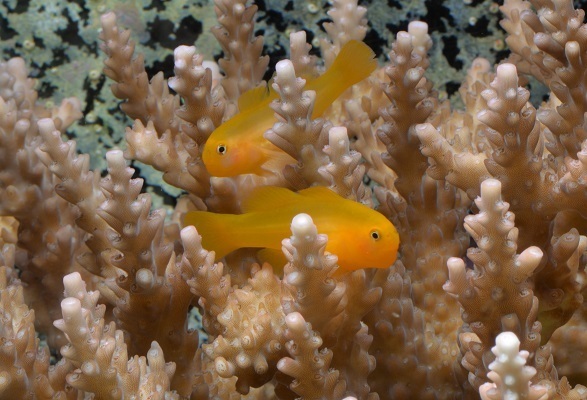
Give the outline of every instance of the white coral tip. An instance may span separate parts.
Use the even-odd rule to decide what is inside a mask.
[[[302,213],[295,216],[292,221],[291,226],[291,230],[294,235],[305,236],[314,234],[315,228],[311,216],[304,213]]]
[[[408,33],[409,33],[414,36],[419,36],[426,35],[428,32],[428,26],[426,22],[422,21],[410,21],[408,25]]]
[[[329,142],[330,146],[336,146],[340,148],[346,148],[347,153],[349,150],[349,142],[348,135],[346,127],[333,127],[328,131],[329,137]]]
[[[296,79],[294,66],[291,61],[286,59],[286,60],[279,61],[276,65],[276,75],[279,80],[292,81]]]
[[[516,334],[512,332],[501,332],[496,338],[496,345],[492,348],[492,352],[498,357],[501,355],[506,355],[510,356],[513,355],[517,355],[519,351],[520,342]]]

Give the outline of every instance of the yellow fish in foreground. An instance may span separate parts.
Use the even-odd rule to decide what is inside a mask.
[[[239,248],[261,248],[281,251],[281,240],[291,236],[290,224],[295,215],[302,213],[310,214],[319,232],[328,235],[327,251],[338,256],[338,264],[344,272],[364,268],[387,268],[396,260],[399,243],[399,236],[393,224],[381,214],[359,203],[341,197],[325,187],[312,187],[296,193],[284,188],[267,186],[256,189],[243,204],[244,214],[219,214],[202,211],[188,212],[184,219],[184,225],[194,225],[202,238],[202,244],[205,249],[216,252],[216,260]]]
[[[295,163],[291,157],[264,138],[264,134],[276,121],[273,110],[269,106],[272,101],[278,98],[278,93],[265,87],[257,87],[243,94],[239,100],[239,113],[214,130],[205,144],[202,157],[204,164],[211,175],[221,177],[229,177],[248,173],[263,174],[262,164],[275,157],[286,157]],[[352,40],[345,44],[329,69],[321,76],[306,83],[305,90],[312,90],[316,92],[316,99],[311,118],[318,118],[346,89],[368,77],[375,69],[377,65],[373,51],[363,42]]]

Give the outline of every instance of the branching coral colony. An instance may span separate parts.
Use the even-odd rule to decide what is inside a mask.
[[[21,58],[0,63],[0,208],[1,218],[0,295],[0,398],[5,399],[258,398],[303,399],[587,398],[586,330],[583,300],[587,220],[587,34],[583,13],[566,0],[506,0],[501,9],[512,56],[493,71],[486,60],[475,60],[460,90],[465,110],[450,110],[425,78],[431,41],[425,23],[415,22],[396,36],[387,64],[347,92],[319,119],[311,119],[316,93],[304,90],[305,83],[328,68],[345,42],[363,39],[367,30],[366,9],[349,0],[334,0],[322,45],[323,63],[310,55],[304,32],[291,34],[290,60],[280,61],[272,87],[280,97],[271,104],[277,123],[264,136],[298,162],[263,174],[221,178],[209,176],[200,157],[207,138],[218,125],[238,112],[238,97],[260,84],[269,60],[262,55],[263,38],[253,36],[256,7],[241,0],[215,0],[219,26],[212,31],[225,52],[219,63],[223,76],[207,65],[194,47],[176,48],[174,77],[166,81],[161,73],[149,80],[127,32],[118,29],[113,13],[102,16],[105,71],[125,112],[136,121],[126,134],[128,150],[107,152],[108,174],[105,178],[88,169],[88,155],[77,155],[74,141],[62,142],[61,133],[81,115],[78,101],[69,98],[52,110],[40,105]],[[216,264],[194,227],[179,228],[181,217],[188,209],[238,214],[242,199],[259,185],[279,185],[296,191],[315,185],[325,186],[342,196],[375,207],[395,224],[401,237],[400,258],[388,268],[335,275],[337,256],[323,252],[327,239],[307,216],[296,217],[283,244],[287,265],[258,264],[255,251],[241,248]],[[132,158],[160,169],[167,182],[185,191],[170,222],[162,210],[151,211],[150,195],[141,194],[142,182],[126,164]],[[551,88],[550,98],[536,110],[522,84],[527,74]],[[186,328],[190,308],[199,308],[209,343],[199,345],[197,333]],[[36,331],[47,336],[47,346],[39,346]],[[58,363],[50,366],[50,350],[60,354]],[[373,189],[362,182],[367,175],[375,184]]]

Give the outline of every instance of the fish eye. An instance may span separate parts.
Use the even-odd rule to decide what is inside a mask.
[[[227,150],[227,149],[226,145],[222,144],[219,144],[217,147],[217,153],[220,155],[225,155]]]
[[[375,241],[379,240],[381,236],[379,231],[375,229],[370,232],[370,234],[371,238],[375,240]]]

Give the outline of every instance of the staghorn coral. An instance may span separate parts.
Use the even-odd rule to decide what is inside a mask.
[[[529,399],[540,399],[544,400],[548,398],[546,392],[546,388],[536,385],[530,384],[530,379],[537,373],[533,367],[525,366],[526,361],[529,355],[528,351],[519,351],[520,343],[517,336],[511,332],[503,332],[498,335],[496,339],[496,345],[491,349],[497,359],[488,366],[492,370],[487,376],[495,383],[484,383],[480,389],[481,398],[485,400],[505,398],[517,396]]]
[[[324,72],[346,41],[365,39],[370,11],[353,0],[334,0],[321,42],[324,60],[311,55],[303,31],[290,34],[290,59],[279,61],[270,87],[280,97],[271,104],[276,122],[264,136],[296,160],[266,177],[249,175],[226,178],[210,176],[200,156],[209,136],[223,121],[239,112],[238,97],[261,84],[269,60],[263,54],[263,37],[255,35],[256,7],[243,0],[217,0],[215,10],[219,24],[213,31],[224,53],[217,66],[192,46],[181,46],[174,52],[174,76],[166,80],[162,72],[150,78],[128,32],[120,29],[114,13],[101,16],[105,71],[123,111],[136,121],[126,131],[127,149],[106,152],[106,175],[90,169],[89,155],[77,153],[75,140],[63,141],[62,133],[81,116],[80,102],[68,98],[57,107],[41,104],[22,59],[14,58],[0,64],[0,398],[109,399],[320,399],[587,398],[586,346],[584,300],[587,239],[587,148],[586,123],[587,29],[583,13],[566,0],[506,0],[501,9],[512,55],[493,72],[488,60],[475,59],[459,91],[464,109],[452,109],[429,81],[431,38],[424,22],[415,21],[395,37],[386,61],[372,76],[346,91],[321,118],[311,119],[316,93],[306,89],[306,82]],[[401,238],[400,258],[387,268],[338,274],[337,256],[324,251],[328,239],[308,214],[299,214],[291,222],[291,237],[281,237],[286,265],[262,263],[254,249],[238,249],[217,262],[193,226],[181,226],[182,216],[189,210],[238,213],[248,194],[260,185],[280,185],[296,191],[317,184],[378,210],[395,224]],[[155,208],[130,162],[134,159],[153,166],[167,183],[185,191],[170,213]],[[540,105],[531,104],[525,76],[531,75],[551,90],[548,100]],[[201,314],[205,344],[190,326],[190,315]],[[47,338],[42,345],[35,332]]]

